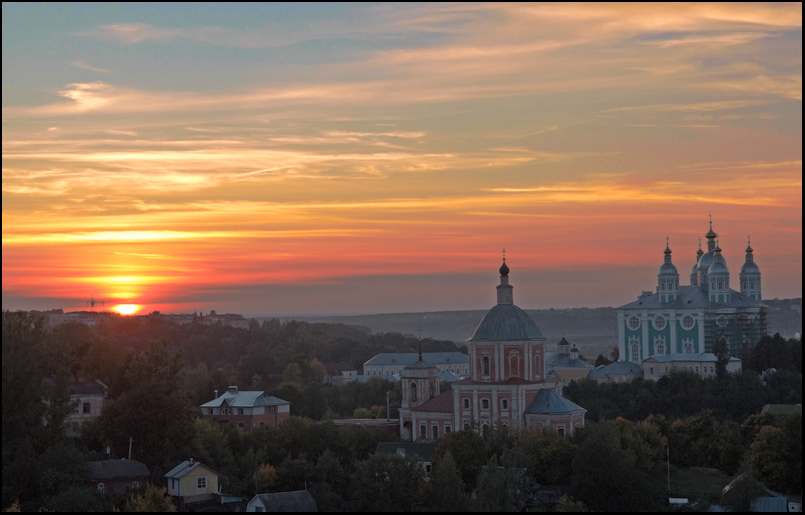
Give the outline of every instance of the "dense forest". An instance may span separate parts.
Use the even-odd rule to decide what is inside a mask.
[[[372,334],[360,326],[273,320],[253,321],[247,330],[220,324],[181,324],[157,318],[125,319],[92,327],[67,323],[45,331],[41,320],[24,312],[3,312],[3,508],[99,511],[112,510],[110,501],[83,487],[87,461],[105,458],[101,451],[110,446],[115,457],[124,457],[133,438],[132,458],[147,464],[156,485],[163,486],[163,473],[191,455],[221,473],[223,491],[248,498],[256,493],[308,488],[322,511],[436,511],[457,510],[502,511],[545,508],[523,493],[523,472],[541,485],[556,485],[564,494],[557,510],[663,510],[669,494],[665,485],[667,459],[680,486],[673,493],[745,508],[748,492],[759,491],[759,481],[777,491],[798,493],[801,488],[801,415],[782,417],[760,412],[764,404],[802,403],[801,340],[767,337],[746,349],[743,373],[704,380],[691,373],[676,373],[660,380],[600,385],[584,379],[566,386],[564,395],[588,410],[586,427],[566,439],[550,432],[495,430],[483,436],[469,430],[448,434],[439,442],[429,483],[414,458],[373,454],[378,443],[398,438],[387,430],[335,426],[330,419],[356,415],[385,417],[386,392],[390,392],[393,419],[401,396],[397,385],[374,377],[366,383],[325,386],[323,362],[346,361],[360,371],[363,363],[379,352],[416,352],[421,342],[399,333]],[[198,419],[198,406],[231,385],[260,390],[292,402],[292,417],[277,428],[261,428],[250,433]],[[100,379],[110,386],[110,396],[101,416],[83,426],[81,439],[66,440],[59,423],[70,412],[68,384],[77,378]],[[736,476],[747,484],[725,499],[713,491],[681,490],[687,473],[715,476],[721,487]],[[452,341],[422,340],[423,351],[456,351]],[[141,507],[134,491],[115,506],[124,511]],[[41,381],[52,377],[57,387],[44,391]]]

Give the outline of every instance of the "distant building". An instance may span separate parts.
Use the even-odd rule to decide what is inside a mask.
[[[673,370],[677,370],[693,372],[703,378],[715,377],[717,358],[713,353],[676,353],[652,356],[643,361],[643,375],[645,379],[656,380],[667,375]],[[730,357],[726,367],[727,373],[740,373],[742,369],[742,362],[739,358]]]
[[[216,394],[216,398],[200,406],[201,414],[203,418],[231,424],[243,429],[250,431],[258,427],[267,426],[276,427],[290,416],[290,402],[271,396],[265,395],[264,391],[239,391],[237,386],[230,386],[226,392],[220,396]]]
[[[420,354],[417,361],[404,368],[400,374],[402,385],[402,401],[399,420],[401,437],[405,440],[438,440],[441,436],[454,430],[469,429],[485,432],[496,426],[525,427],[539,429],[551,428],[561,433],[570,434],[577,428],[583,426],[586,410],[561,397],[559,390],[561,383],[547,375],[545,340],[537,326],[528,314],[513,303],[513,288],[509,283],[509,268],[504,259],[500,272],[500,283],[497,287],[497,304],[483,318],[468,341],[469,376],[452,384],[450,391],[441,394],[437,367],[425,360],[425,354]]]
[[[297,491],[257,494],[248,503],[246,510],[248,512],[318,512],[317,503],[307,490],[301,490]]]
[[[338,385],[353,381],[358,374],[356,369],[349,364],[344,362],[338,362],[336,363],[326,363],[325,368],[326,372],[324,382],[325,384],[337,386]]]
[[[564,386],[572,380],[577,380],[586,377],[595,367],[591,364],[581,359],[579,352],[574,344],[571,348],[571,344],[563,337],[557,345],[557,352],[546,352],[546,369],[549,374],[553,372],[557,378]]]
[[[412,365],[418,360],[418,353],[379,353],[364,364],[364,376],[384,376],[399,375],[405,367]],[[469,359],[467,355],[461,352],[434,352],[430,353],[423,353],[423,358],[429,363],[435,366],[440,373],[451,373],[459,377],[465,377],[469,375]]]
[[[89,470],[89,478],[86,484],[90,488],[102,494],[109,495],[115,497],[123,495],[130,488],[137,488],[144,485],[150,481],[150,472],[145,464],[135,460],[125,459],[93,461],[87,462]]]
[[[643,377],[643,367],[639,364],[626,361],[617,361],[607,365],[603,365],[589,372],[587,377],[594,380],[598,383],[620,383],[629,382],[638,377]]]
[[[395,454],[404,457],[415,457],[422,467],[427,477],[430,477],[432,470],[432,459],[436,451],[438,443],[434,441],[420,442],[412,442],[379,442],[374,453],[384,455],[390,455]]]
[[[739,276],[740,291],[730,288],[730,273],[717,241],[718,235],[712,230],[712,221],[707,234],[707,253],[699,248],[690,276],[690,286],[680,286],[679,274],[671,259],[671,250],[667,242],[664,254],[664,261],[659,270],[656,292],[646,291],[635,301],[618,308],[619,359],[639,364],[649,357],[663,354],[712,352],[714,343],[721,337],[727,340],[729,355],[740,358],[744,343],[754,343],[767,333],[767,306],[762,302],[760,269],[755,262],[751,245],[747,245],[745,260]]]
[[[81,436],[81,425],[86,421],[99,416],[108,396],[109,387],[100,380],[88,381],[81,381],[70,383],[70,400],[74,405],[73,411],[64,418],[65,435],[73,439]],[[46,377],[43,381],[43,387],[47,392],[55,387],[55,380]]]

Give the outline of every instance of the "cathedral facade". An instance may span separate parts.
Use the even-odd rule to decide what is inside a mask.
[[[402,386],[402,404],[400,410],[400,434],[406,440],[435,440],[449,432],[465,429],[471,429],[484,433],[495,427],[552,429],[561,434],[571,434],[575,428],[584,426],[585,410],[560,396],[561,384],[554,378],[546,378],[546,362],[545,339],[531,317],[513,303],[513,288],[509,283],[509,270],[504,257],[500,272],[500,283],[497,287],[497,303],[484,317],[468,340],[469,377],[453,383],[451,391],[440,392],[436,367],[420,359],[404,369],[400,375]]]
[[[637,300],[618,308],[619,359],[639,364],[651,356],[681,353],[699,353],[712,352],[714,342],[721,338],[726,339],[730,356],[741,358],[743,344],[756,342],[767,333],[767,306],[762,303],[760,269],[754,261],[753,248],[748,244],[745,253],[745,261],[741,268],[738,284],[739,290],[731,288],[730,273],[725,259],[718,244],[718,235],[713,231],[711,220],[709,230],[705,235],[707,242],[707,252],[702,251],[700,244],[687,286],[681,286],[679,274],[671,258],[671,250],[667,242],[662,265],[659,269],[656,291],[644,291]]]

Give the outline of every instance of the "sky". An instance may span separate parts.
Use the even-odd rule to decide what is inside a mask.
[[[802,3],[558,3],[55,3],[3,2],[2,9],[2,309],[39,309],[241,313],[247,315],[387,313],[487,309],[494,306],[504,248],[516,305],[526,309],[620,306],[655,288],[667,241],[682,284],[688,284],[698,245],[712,222],[736,287],[748,240],[762,274],[764,299],[802,296]]]

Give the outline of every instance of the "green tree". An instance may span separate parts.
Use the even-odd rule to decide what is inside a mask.
[[[135,495],[124,504],[121,510],[123,512],[176,512],[176,508],[173,504],[171,496],[167,495],[167,488],[148,484],[143,489],[143,493]]]
[[[475,504],[476,511],[487,512],[512,512],[521,511],[522,507],[516,500],[517,476],[514,470],[508,467],[499,466],[497,459],[494,455],[484,468],[479,476]]]
[[[476,488],[478,474],[487,462],[484,439],[472,430],[462,430],[446,434],[440,441],[435,452],[434,462],[439,462],[448,451],[453,457],[460,475],[468,492]]]
[[[470,499],[465,491],[465,487],[451,453],[448,449],[438,462],[433,464],[432,473],[423,498],[423,508],[432,512],[461,512],[468,511],[470,506]]]
[[[562,495],[559,500],[559,504],[557,508],[557,512],[587,512],[589,511],[584,503],[580,501],[576,501],[571,497],[567,495]]]
[[[789,494],[801,491],[802,481],[802,415],[793,415],[785,418],[783,427],[765,426],[761,428],[750,447],[750,468],[756,478],[771,489]]]
[[[396,511],[411,512],[419,503],[419,496],[425,477],[423,468],[416,458],[410,457],[405,457],[395,454],[374,454],[367,459],[356,464],[356,469],[351,478],[351,490],[350,511],[367,512],[377,512]]]

